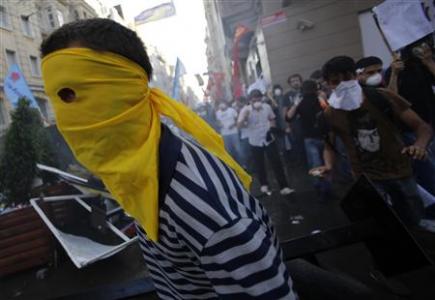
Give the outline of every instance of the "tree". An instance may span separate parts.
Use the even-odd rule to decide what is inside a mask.
[[[53,150],[52,152],[47,134],[44,130],[42,121],[38,110],[30,107],[30,102],[22,97],[18,102],[17,107],[12,114],[12,122],[6,134],[4,149],[2,157],[0,159],[0,188],[6,199],[6,203],[9,205],[13,203],[17,204],[27,202],[29,198],[33,181],[37,173],[36,162],[48,163],[53,166],[55,164]]]

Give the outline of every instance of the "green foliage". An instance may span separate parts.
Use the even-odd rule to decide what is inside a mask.
[[[12,114],[12,122],[6,134],[4,149],[2,157],[0,159],[0,188],[6,199],[6,204],[19,203],[24,203],[28,201],[32,186],[32,183],[37,173],[36,163],[39,162],[53,166],[55,166],[54,154],[50,146],[50,142],[46,133],[38,110],[30,107],[30,102],[24,98],[19,100],[17,107]]]

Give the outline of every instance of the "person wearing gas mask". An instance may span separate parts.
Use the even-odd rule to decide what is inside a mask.
[[[400,51],[400,57],[396,57],[391,66],[386,72],[385,78],[389,88],[396,92],[412,104],[412,109],[425,121],[435,129],[435,96],[434,92],[435,80],[435,61],[433,57],[433,41],[432,34],[419,40],[407,46]],[[435,141],[432,140],[429,150],[428,160],[414,162],[414,167],[416,178],[419,184],[430,193],[435,196]],[[404,135],[405,143],[412,144],[417,140],[415,134],[410,128],[404,127]]]
[[[435,204],[435,165],[432,160],[429,158],[425,160],[417,160],[413,161],[413,168],[415,177],[418,184],[418,188],[425,203],[429,206]],[[360,59],[356,64],[356,70],[359,82],[363,86],[367,88],[376,88],[385,87],[385,83],[383,79],[382,71],[383,63],[381,59],[377,57],[372,56]],[[396,86],[392,86],[391,81],[388,87],[397,93],[397,75],[405,67],[401,60],[396,58],[391,65],[395,77],[394,81]],[[404,142],[411,143],[413,139],[409,139],[409,135],[413,135],[412,131],[410,132],[409,128],[402,126],[401,129],[405,129],[404,136]],[[429,152],[427,156],[431,156]]]
[[[261,192],[268,195],[272,193],[268,182],[265,161],[265,156],[267,156],[280,187],[280,195],[287,195],[295,191],[289,188],[283,166],[281,162],[277,146],[276,139],[273,132],[276,127],[275,119],[276,117],[269,105],[263,102],[263,95],[260,90],[255,89],[250,92],[249,97],[250,105],[245,106],[239,114],[238,123],[238,128],[247,128],[249,131],[249,143],[251,147],[251,151],[257,173],[261,186]]]
[[[358,80],[360,85],[370,87],[379,87],[383,86],[383,63],[380,58],[373,56],[365,57],[359,60],[356,64],[356,71]]]
[[[331,130],[331,139],[325,146],[325,165],[311,170],[310,174],[323,176],[331,170],[334,164],[334,151],[332,146],[334,135],[338,135],[343,142],[350,160],[354,178],[364,174],[371,180],[392,206],[404,223],[411,227],[418,226],[425,210],[418,191],[416,182],[412,174],[411,160],[424,160],[427,156],[426,148],[432,136],[431,127],[425,122],[410,108],[410,104],[404,99],[390,90],[380,88],[375,91],[368,89],[363,89],[358,82],[356,76],[356,65],[352,58],[345,56],[339,56],[331,59],[323,67],[324,78],[333,91],[328,101],[330,106],[325,110],[324,117]],[[403,142],[401,133],[394,120],[410,127],[416,135],[416,142],[408,147]]]
[[[219,104],[216,113],[216,118],[220,132],[220,133],[224,140],[225,146],[227,150],[232,156],[236,161],[241,162],[240,157],[240,148],[239,135],[237,125],[237,119],[238,115],[237,111],[233,107],[229,107],[228,103],[223,100]]]

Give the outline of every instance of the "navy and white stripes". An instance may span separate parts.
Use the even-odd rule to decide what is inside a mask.
[[[159,223],[159,239],[157,243],[150,241],[143,230],[138,225],[138,233],[141,247],[160,299],[296,299],[291,289],[292,283],[282,259],[282,253],[275,232],[265,211],[261,204],[246,192],[234,172],[219,160],[200,147],[176,137],[165,128],[160,147],[161,162],[171,157],[173,166],[161,164],[161,182],[167,182],[169,187],[163,187],[166,195],[161,195]],[[174,143],[179,143],[178,151],[174,149]],[[168,143],[173,146],[167,148]]]

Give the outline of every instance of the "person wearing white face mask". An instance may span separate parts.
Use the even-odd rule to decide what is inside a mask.
[[[363,86],[372,87],[379,87],[383,86],[383,63],[380,58],[373,56],[365,57],[359,60],[356,64],[356,70],[359,83]]]
[[[328,61],[323,68],[323,76],[333,91],[328,101],[330,106],[325,110],[324,116],[331,130],[330,143],[326,143],[324,156],[326,165],[311,170],[310,173],[324,176],[332,169],[334,162],[334,152],[331,146],[335,134],[339,136],[343,142],[350,160],[354,177],[358,177],[364,173],[387,199],[404,223],[411,227],[418,226],[424,211],[423,203],[417,189],[417,185],[412,175],[411,160],[424,160],[427,156],[426,148],[432,135],[432,130],[410,107],[409,103],[398,95],[387,89],[372,89],[362,88],[356,79],[356,67],[352,58],[345,56],[339,56]],[[404,144],[395,120],[411,128],[416,134],[417,138],[415,143],[409,147]]]
[[[265,163],[265,155],[267,157],[275,174],[275,176],[280,186],[280,191],[281,195],[287,195],[295,191],[289,188],[286,177],[277,147],[274,135],[272,133],[276,125],[275,120],[276,117],[270,106],[262,101],[264,95],[258,90],[252,90],[249,95],[250,105],[245,106],[239,114],[238,123],[238,128],[247,128],[249,132],[249,143],[251,148],[252,157],[261,186],[261,192],[268,195],[272,195],[269,186]]]
[[[241,162],[240,157],[240,144],[238,134],[237,121],[238,113],[233,107],[229,107],[228,103],[225,101],[221,101],[218,106],[218,110],[216,112],[216,119],[218,122],[218,126],[220,130],[220,133],[224,140],[225,146],[227,150],[236,161]]]

